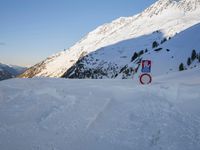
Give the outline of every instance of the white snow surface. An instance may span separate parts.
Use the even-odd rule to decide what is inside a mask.
[[[176,34],[200,22],[200,0],[160,0],[145,10],[141,13],[130,17],[122,17],[111,22],[98,27],[73,46],[65,51],[60,52],[54,55],[49,57],[41,63],[42,65],[38,64],[33,68],[38,70],[34,74],[34,76],[53,77],[59,77],[63,75],[69,68],[73,66],[82,55],[86,55],[97,50],[123,41],[132,39],[133,44],[123,45],[119,46],[119,44],[113,49],[119,49],[125,54],[132,54],[137,50],[141,48],[149,48],[154,40],[161,40],[165,37],[172,37]],[[117,59],[119,64],[123,64],[125,62],[130,61],[128,56],[125,60],[120,59],[121,55],[117,51],[109,56],[104,56],[109,58],[112,62],[113,56]],[[157,30],[162,32],[162,38],[151,35],[152,33]],[[26,77],[30,77],[29,72],[23,76]],[[143,36],[147,36],[147,39],[141,38]],[[136,42],[143,43],[138,46]],[[28,72],[29,71],[31,72],[32,67]],[[139,38],[139,40],[136,39]]]
[[[110,66],[115,66],[111,64],[116,64],[119,66],[118,71],[127,64],[130,68],[138,65],[134,63],[136,62],[131,62],[131,57],[133,56],[134,50],[133,48],[135,47],[139,48],[136,50],[143,50],[148,49],[148,52],[142,55],[142,59],[152,60],[152,73],[154,76],[172,73],[172,72],[176,72],[179,70],[179,66],[182,62],[187,69],[196,67],[196,68],[200,67],[200,63],[196,60],[192,62],[190,66],[187,65],[187,59],[191,56],[192,50],[195,50],[198,55],[200,54],[200,24],[197,24],[183,31],[176,35],[171,39],[161,44],[156,48],[152,49],[152,44],[155,39],[158,41],[163,38],[163,34],[160,32],[156,32],[150,35],[146,35],[136,39],[127,40],[118,43],[98,50],[93,53],[91,53],[85,62],[80,62],[83,63],[85,68],[91,68],[93,69],[101,67],[106,69]],[[118,79],[121,78],[123,73],[119,73],[117,77]],[[163,48],[159,52],[154,50],[159,48]],[[114,69],[110,69],[111,73]],[[133,78],[131,76],[127,78]],[[109,74],[112,75],[112,73]],[[141,66],[140,69],[141,71]]]
[[[196,50],[197,54],[200,54],[200,41],[199,43],[200,37],[200,24],[198,24],[191,27],[175,36],[170,40],[159,46],[159,48],[163,49],[159,52],[154,51],[154,50],[149,54],[144,55],[143,59],[148,59],[152,60],[153,63],[152,68],[152,73],[155,75],[159,75],[178,71],[180,63],[183,63],[187,68],[200,67],[200,63],[197,61],[193,61],[191,66],[189,67],[187,64],[187,59],[191,56],[192,50]],[[168,48],[169,52],[166,51]]]
[[[0,82],[0,149],[3,150],[134,150],[200,150],[200,144],[200,69],[192,70],[153,78],[153,84],[146,86],[139,85],[135,80],[78,80],[56,79],[41,78],[25,79],[13,79]]]

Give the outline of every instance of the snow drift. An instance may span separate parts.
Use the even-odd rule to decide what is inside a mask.
[[[131,150],[135,149],[140,150],[200,150],[200,93],[200,70],[192,70],[183,72],[171,74],[167,76],[163,76],[158,78],[154,78],[154,83],[149,86],[144,86],[138,85],[134,80],[77,80],[55,79],[13,79],[0,82],[0,149],[5,150],[9,150],[13,149],[18,150],[64,150],[68,149],[73,150],[100,150],[104,149],[108,150]]]

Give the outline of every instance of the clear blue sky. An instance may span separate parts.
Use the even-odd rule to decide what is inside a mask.
[[[115,19],[122,16],[132,16],[135,14],[140,12],[157,0],[85,0],[0,0],[0,62],[17,65],[28,66],[32,65],[51,55],[64,49],[67,49],[89,32],[99,26],[105,23],[110,22]]]

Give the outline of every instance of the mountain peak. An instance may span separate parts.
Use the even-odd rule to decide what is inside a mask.
[[[141,15],[144,16],[151,17],[155,15],[159,15],[163,13],[166,10],[172,9],[170,10],[175,11],[180,11],[185,13],[192,12],[196,10],[200,7],[200,0],[158,0],[158,1],[145,10]]]
[[[97,70],[92,70],[98,74],[99,72],[105,75],[108,73],[107,77],[114,78],[124,67],[130,63],[130,58],[134,52],[139,52],[139,50],[152,50],[152,43],[157,40],[160,44],[165,39],[170,39],[179,33],[196,24],[200,22],[200,0],[159,0],[141,13],[130,17],[122,17],[115,20],[110,23],[105,24],[98,27],[94,30],[89,33],[83,38],[73,46],[67,50],[56,54],[28,69],[24,74],[20,75],[20,77],[36,77],[40,76],[47,77],[60,77],[64,75],[68,71],[73,74],[77,74],[82,71],[86,70],[85,74],[89,74],[88,73],[86,69],[88,66],[90,72],[92,67]],[[170,68],[172,71],[172,68],[176,69],[176,65]],[[81,60],[85,60],[85,62],[81,62]],[[76,64],[78,69],[74,70],[74,68],[76,69]],[[171,55],[169,52],[167,55]]]

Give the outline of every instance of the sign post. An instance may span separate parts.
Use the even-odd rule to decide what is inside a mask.
[[[152,78],[150,74],[151,72],[151,64],[152,64],[150,60],[142,60],[142,69],[141,70],[142,74],[140,76],[140,83],[144,85],[146,84],[150,84],[152,82]]]

